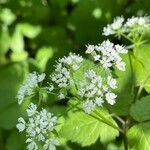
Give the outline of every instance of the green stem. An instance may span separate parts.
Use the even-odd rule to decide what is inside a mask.
[[[128,150],[128,140],[125,132],[123,135],[124,150]]]
[[[120,33],[123,37],[131,42],[131,43],[135,43],[135,41],[127,36],[123,33]]]

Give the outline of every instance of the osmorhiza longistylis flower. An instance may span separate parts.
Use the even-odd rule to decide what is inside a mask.
[[[104,102],[106,102],[111,105],[115,104],[116,101],[115,100],[117,96],[117,95],[112,92],[112,90],[117,88],[117,84],[116,79],[115,79],[111,76],[110,75],[106,78],[103,77],[103,79],[99,74],[98,76],[94,70],[87,70],[89,71],[85,72],[85,81],[83,82],[84,84],[81,83],[81,86],[79,90],[78,91],[78,95],[82,97],[82,98],[85,102],[83,104],[84,111],[89,114],[90,113],[94,110],[96,106],[102,106]]]
[[[40,149],[38,146],[39,142],[41,147],[42,146],[44,150],[51,150],[55,149],[56,146],[59,145],[59,141],[55,138],[56,137],[51,135],[54,135],[49,133],[53,133],[55,127],[57,123],[57,117],[52,114],[45,109],[41,109],[40,111],[37,111],[37,107],[35,104],[31,103],[27,109],[28,119],[26,122],[21,116],[18,120],[18,124],[15,126],[18,128],[19,132],[25,132],[27,137],[26,142],[28,144],[27,147],[28,150],[36,150]],[[38,141],[38,145],[37,143]]]
[[[40,74],[36,72],[32,72],[34,73],[29,73],[29,76],[28,74],[27,78],[24,83],[19,89],[17,94],[18,104],[21,104],[23,101],[25,97],[26,96],[30,96],[34,93],[34,89],[39,86],[37,85],[45,79],[45,73]]]
[[[98,62],[102,64],[105,69],[106,69],[110,68],[114,66],[118,68],[119,70],[124,71],[125,71],[125,62],[123,62],[123,61],[120,54],[126,54],[128,52],[125,48],[124,46],[118,44],[116,45],[109,41],[109,40],[105,40],[107,41],[103,41],[101,44],[95,45],[87,45],[87,48],[86,53],[92,55],[93,58],[95,62]]]

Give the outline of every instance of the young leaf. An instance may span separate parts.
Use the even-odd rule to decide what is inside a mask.
[[[130,114],[135,120],[140,122],[145,121],[150,119],[150,96],[147,96],[138,101],[134,104],[132,106],[130,112]]]
[[[148,123],[141,123],[132,127],[128,132],[127,135],[129,143],[130,148],[133,150],[149,150],[150,146],[150,122],[146,122]]]
[[[68,140],[71,140],[72,142],[76,142],[82,145],[83,146],[88,146],[95,143],[98,139],[99,138],[102,143],[106,143],[110,141],[115,139],[118,134],[118,133],[117,129],[115,129],[107,125],[92,117],[82,112],[77,112],[75,113],[71,113],[65,122],[65,123],[60,132],[61,135]],[[109,119],[109,121],[116,125],[115,121],[109,116],[108,112],[104,111],[99,111],[101,114]]]

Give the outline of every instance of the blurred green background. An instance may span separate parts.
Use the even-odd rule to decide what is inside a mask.
[[[49,75],[52,71],[56,59],[65,55],[71,52],[79,53],[84,55],[85,48],[85,44],[95,44],[102,41],[107,38],[101,35],[103,26],[112,21],[114,17],[123,15],[125,18],[133,16],[149,14],[150,10],[150,0],[0,0],[0,150],[21,150],[25,149],[24,135],[20,135],[15,127],[18,117],[24,113],[24,108],[19,108],[17,103],[16,96],[17,91],[20,85],[24,80],[27,74],[35,70],[41,72],[45,72]],[[65,107],[55,102],[55,97],[46,97],[48,100],[48,108],[56,113],[63,112]],[[78,145],[70,143],[67,145],[70,145],[59,149],[70,150],[81,149]],[[84,149],[97,150],[97,146],[96,144],[89,148],[81,148]],[[114,146],[108,146],[107,149],[111,150]],[[98,146],[102,148],[102,146]]]

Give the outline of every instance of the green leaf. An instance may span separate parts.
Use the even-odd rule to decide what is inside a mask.
[[[95,143],[98,139],[99,138],[102,143],[105,143],[110,142],[110,141],[115,139],[118,135],[118,131],[115,129],[107,125],[92,117],[82,112],[73,112],[75,113],[70,113],[68,118],[66,119],[65,123],[60,132],[61,135],[68,140],[71,140],[72,142],[76,142],[82,145],[83,146],[87,146]],[[108,112],[100,110],[100,113],[104,116],[108,118],[111,123],[116,124],[114,120],[109,116]]]
[[[108,106],[112,111],[119,115],[128,115],[129,113],[130,106],[132,101],[133,101],[133,98],[132,87],[134,83],[133,76],[133,71],[131,66],[130,57],[130,53],[128,54],[123,56],[123,60],[126,64],[126,71],[122,72],[124,71],[120,71],[117,69],[116,68],[114,72],[117,77],[117,82],[118,86],[116,90],[115,91],[117,95],[116,103],[112,106]]]
[[[17,132],[19,131],[14,131],[10,132],[10,133],[7,139],[6,144],[6,150],[25,150],[25,141],[24,143],[25,140],[22,135]]]
[[[150,96],[147,96],[137,101],[136,102],[136,103],[131,106],[130,114],[135,120],[140,122],[148,120],[150,120]]]
[[[5,25],[9,25],[13,23],[13,21],[17,18],[15,16],[10,9],[6,8],[4,10],[3,8],[0,12],[0,19]]]
[[[49,47],[43,47],[39,49],[36,55],[36,60],[40,69],[43,71],[45,70],[46,66],[47,63],[49,59],[53,57],[53,50],[54,52],[53,48]]]
[[[29,54],[25,51],[16,51],[12,53],[11,54],[10,58],[11,56],[11,60],[16,62],[17,61],[23,61],[27,59],[28,55]]]
[[[12,51],[16,52],[14,51],[23,51],[24,49],[24,41],[23,36],[20,29],[19,25],[17,25],[13,34],[11,38],[11,42],[10,40],[11,44],[10,42],[11,45],[10,46],[12,50]]]
[[[17,122],[17,118],[18,119],[20,115],[19,106],[15,105],[11,105],[13,106],[8,107],[2,112],[0,114],[0,123],[1,121],[0,126],[1,128],[9,130],[15,127]]]
[[[23,35],[29,38],[35,38],[41,31],[41,27],[39,26],[34,26],[28,23],[23,23],[19,24],[20,31],[21,31]]]
[[[149,150],[150,146],[150,122],[146,122],[148,123],[141,123],[132,127],[133,128],[130,128],[127,134],[128,139],[130,148],[133,150]]]
[[[137,55],[137,60],[134,61],[135,65],[134,64],[135,68],[135,73],[137,74],[135,74],[137,81],[138,84],[144,86],[145,89],[149,92],[150,92],[150,58],[149,60],[150,56],[150,44],[145,44],[147,45],[142,45],[142,46],[136,49]],[[139,62],[136,61],[138,60]]]
[[[18,63],[10,65],[9,65],[6,67],[2,67],[4,68],[0,69],[0,112],[4,109],[9,105],[15,102],[16,102],[16,97],[17,91],[19,87],[22,83],[28,72],[28,67],[26,63]]]
[[[8,51],[10,44],[9,40],[10,41],[9,33],[7,28],[2,28],[0,31],[0,55],[3,55]]]

